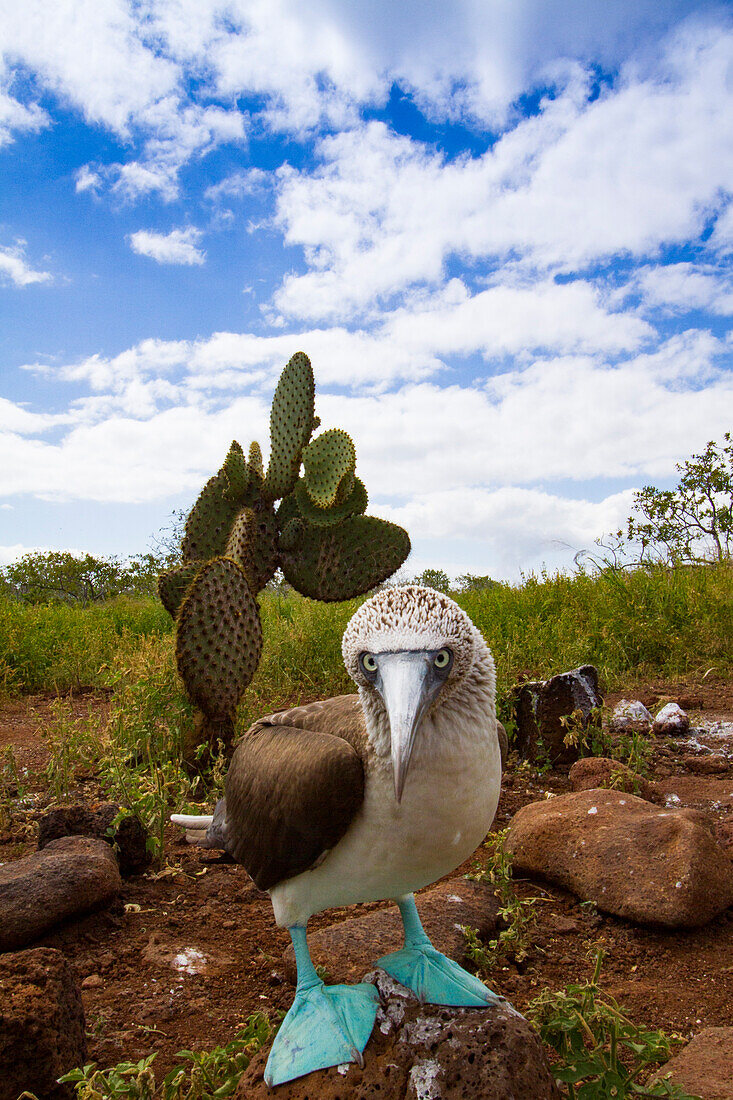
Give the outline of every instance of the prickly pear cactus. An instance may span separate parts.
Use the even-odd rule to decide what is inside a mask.
[[[177,652],[179,670],[192,701],[215,720],[232,716],[239,700],[242,681],[249,683],[258,665],[262,642],[261,626],[256,602],[242,570],[230,559],[223,557],[208,562],[197,574],[180,609],[178,621]]]
[[[176,651],[179,671],[190,697],[202,713],[196,727],[213,748],[217,736],[231,749],[236,708],[257,667],[262,643],[260,620],[255,597],[280,568],[291,585],[305,596],[328,601],[345,600],[366,592],[398,569],[411,550],[407,533],[398,526],[364,514],[368,501],[366,489],[355,473],[356,457],[353,440],[341,429],[330,429],[311,439],[321,422],[314,414],[314,378],[309,358],[299,351],[287,364],[275,389],[270,418],[270,458],[266,474],[258,442],[251,443],[247,458],[238,442],[233,442],[220,471],[206,483],[187,520],[182,547],[182,563],[159,576],[159,592],[164,606],[177,621]]]

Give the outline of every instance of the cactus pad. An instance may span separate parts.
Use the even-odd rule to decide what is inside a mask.
[[[263,460],[260,446],[257,441],[253,441],[250,445],[248,459],[248,465],[250,481],[253,486],[259,489],[262,485],[264,478]]]
[[[200,561],[192,561],[172,568],[160,574],[158,578],[158,592],[163,605],[170,615],[175,618],[191,583],[196,575],[202,567],[204,563]]]
[[[222,553],[226,545],[227,538],[238,509],[238,505],[226,497],[229,484],[223,468],[219,473],[208,480],[187,519],[184,538],[182,544],[182,557],[184,562],[207,560]]]
[[[226,478],[227,486],[224,494],[226,499],[241,507],[247,500],[247,492],[250,481],[249,470],[241,446],[237,441],[233,441],[231,445],[223,466],[222,471]]]
[[[349,435],[340,429],[330,429],[311,441],[303,452],[304,478],[306,489],[313,503],[322,508],[329,508],[336,501],[339,488],[343,480],[354,473],[356,458],[354,445]]]
[[[310,523],[320,526],[329,526],[339,522],[351,515],[361,514],[365,512],[368,502],[368,495],[366,489],[361,480],[352,476],[351,481],[352,486],[350,495],[339,504],[338,500],[330,508],[319,508],[312,502],[302,479],[297,484],[294,495],[300,514]]]
[[[314,421],[314,379],[310,361],[304,353],[298,352],[290,360],[281,376],[274,394],[270,418],[271,453],[268,468],[263,487],[263,496],[271,501],[281,498],[291,491],[298,476],[302,452],[312,433]]]
[[[259,662],[262,642],[261,626],[257,606],[243,572],[233,560],[221,557],[209,562],[198,573],[181,607],[178,622],[176,653],[179,671],[191,700],[210,718],[219,719],[233,716],[240,697],[250,682]]]
[[[277,527],[274,513],[270,510],[258,512],[246,507],[236,518],[227,543],[226,555],[234,560],[243,569],[252,593],[259,592],[273,576],[279,563],[276,541],[277,535]]]
[[[281,551],[293,551],[299,546],[306,526],[303,520],[298,518],[294,518],[289,520],[283,529],[278,540],[278,546]]]
[[[286,580],[301,593],[312,598],[327,601],[338,601],[352,598],[369,590],[396,571],[410,552],[410,542],[406,531],[399,526],[377,518],[359,515],[351,517],[332,527],[307,526],[296,551],[281,551],[281,565]]]

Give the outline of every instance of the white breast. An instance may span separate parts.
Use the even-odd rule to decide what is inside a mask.
[[[418,732],[401,803],[395,801],[390,757],[373,756],[367,770],[364,805],[341,841],[316,868],[277,885],[270,891],[277,924],[284,926],[304,924],[310,916],[325,909],[355,903],[403,896],[439,879],[462,863],[483,840],[494,818],[499,795],[501,775],[500,753],[493,719],[481,729],[475,723],[450,724],[450,732],[428,718]]]

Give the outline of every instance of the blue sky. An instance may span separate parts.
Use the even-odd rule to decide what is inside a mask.
[[[0,0],[0,564],[32,548],[65,548],[120,555],[143,551],[174,508],[187,508],[234,438],[267,444],[269,402],[279,371],[296,349],[313,359],[322,424],[350,430],[373,512],[406,525],[415,547],[407,572],[430,566],[513,579],[533,569],[563,567],[627,517],[635,487],[675,483],[675,464],[733,427],[730,319],[733,313],[733,15],[729,4],[525,0],[440,3],[242,0]]]

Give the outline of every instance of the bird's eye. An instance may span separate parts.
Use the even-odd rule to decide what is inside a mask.
[[[368,674],[373,674],[377,672],[378,665],[375,656],[369,653],[365,653],[361,655],[360,659],[363,670]]]
[[[444,670],[448,668],[452,660],[452,652],[446,648],[438,652],[434,659],[434,667],[439,670]]]

